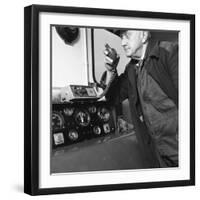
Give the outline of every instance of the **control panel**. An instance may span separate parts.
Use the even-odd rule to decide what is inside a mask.
[[[52,121],[51,119],[52,127],[52,143],[53,149],[60,146],[64,146],[80,142],[84,140],[88,140],[97,137],[101,137],[109,134],[113,134],[115,131],[115,115],[114,108],[106,102],[102,101],[96,101],[92,102],[85,101],[81,102],[76,102],[54,103],[52,105]]]

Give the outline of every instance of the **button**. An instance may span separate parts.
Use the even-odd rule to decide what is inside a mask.
[[[141,122],[144,122],[144,117],[142,115],[139,117]]]

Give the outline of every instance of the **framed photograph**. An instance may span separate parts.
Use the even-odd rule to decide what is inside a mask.
[[[195,16],[191,14],[182,14],[87,8],[38,5],[32,5],[24,8],[24,68],[25,72],[24,87],[25,94],[24,133],[24,192],[33,195],[85,192],[179,186],[195,185]]]

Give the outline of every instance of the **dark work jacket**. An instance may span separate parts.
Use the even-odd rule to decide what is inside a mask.
[[[117,105],[124,100],[128,98],[129,102],[132,120],[135,128],[137,138],[143,157],[146,162],[147,166],[151,168],[156,167],[162,167],[161,160],[158,153],[153,140],[145,123],[140,121],[140,104],[137,89],[137,82],[136,78],[135,65],[137,61],[131,60],[126,67],[124,73],[114,79],[106,95],[106,99],[115,105]],[[173,47],[170,52],[163,48],[161,43],[157,41],[149,41],[149,43],[146,52],[145,59],[143,65],[147,69],[147,73],[159,84],[161,88],[169,98],[173,100],[178,109],[178,50],[177,45]]]

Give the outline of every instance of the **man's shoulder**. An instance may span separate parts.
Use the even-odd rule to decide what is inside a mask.
[[[171,53],[173,51],[178,49],[178,43],[177,42],[165,41],[160,41],[159,44],[160,49],[169,52],[167,53]]]
[[[147,55],[151,57],[155,57],[157,58],[162,57],[160,58],[167,56],[171,54],[171,52],[177,51],[178,50],[178,46],[177,42],[167,41],[160,41],[156,40],[153,40],[149,41],[149,46],[147,50]]]
[[[169,63],[173,60],[178,58],[178,44],[175,42],[161,41],[159,44],[159,50],[160,48],[159,52],[160,50],[159,55],[161,56],[159,56],[162,61],[163,59],[163,62],[165,62]],[[169,65],[168,67],[170,67]]]

